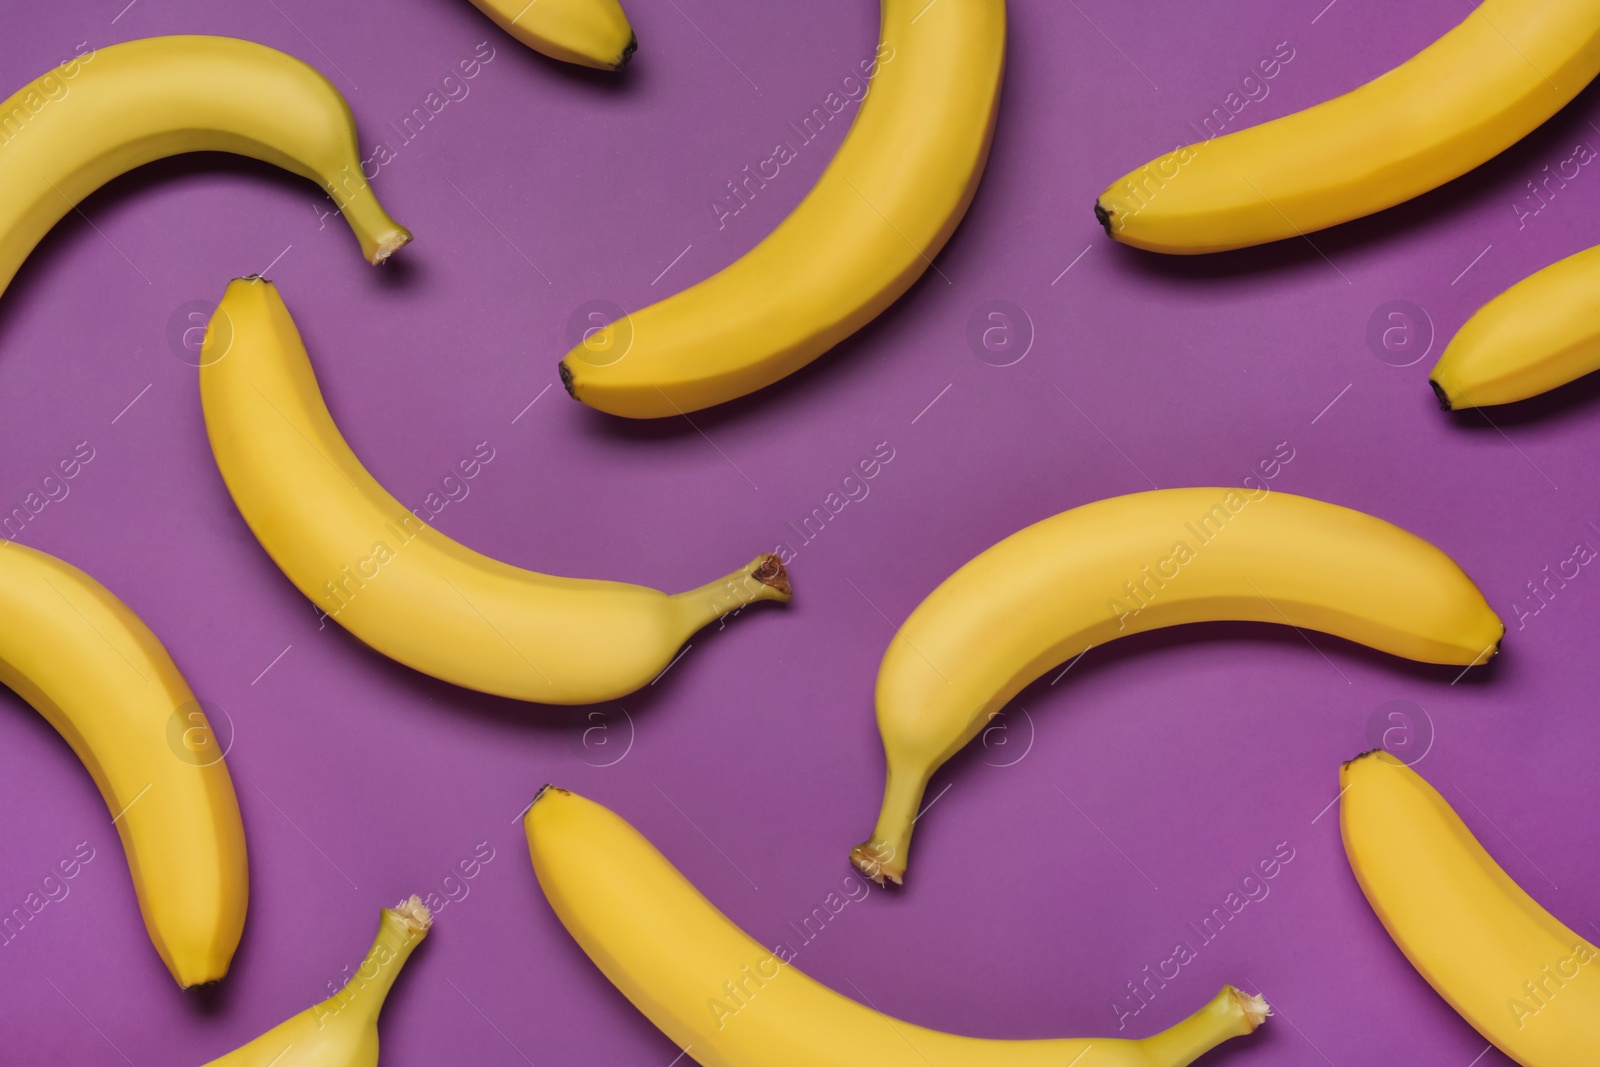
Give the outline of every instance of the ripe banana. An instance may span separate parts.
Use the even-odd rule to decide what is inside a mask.
[[[0,105],[0,291],[4,290],[38,242],[68,212],[107,181],[147,162],[190,151],[223,151],[259,159],[315,181],[338,204],[371,263],[380,263],[412,237],[385,213],[361,171],[353,115],[341,94],[317,70],[282,52],[247,41],[211,36],[170,36],[137,40],[79,54],[26,85]]]
[[[931,773],[977,735],[1011,698],[1049,668],[1119,636],[1185,623],[1222,620],[1279,623],[1328,633],[1418,661],[1462,665],[1486,662],[1497,650],[1505,628],[1474,584],[1448,556],[1422,539],[1370,515],[1324,502],[1269,490],[1260,482],[1254,488],[1174,488],[1111,498],[1063,512],[1010,536],[961,567],[918,606],[890,644],[880,667],[876,690],[877,718],[887,757],[887,779],[882,807],[872,838],[852,851],[854,865],[878,881],[902,881],[914,821]]]
[[[1545,911],[1500,868],[1437,791],[1401,761],[1380,749],[1344,764],[1341,770],[1341,828],[1346,852],[1361,889],[1391,937],[1430,985],[1486,1039],[1523,1067],[1576,1067],[1600,1063],[1600,950]]]
[[[512,37],[534,50],[558,60],[604,70],[616,70],[626,65],[637,48],[637,40],[621,5],[615,0],[472,0],[473,4]]]
[[[823,354],[884,311],[927,270],[966,212],[986,165],[997,109],[1005,55],[1005,0],[882,0],[882,40],[874,57],[858,67],[871,81],[846,80],[864,94],[856,121],[821,179],[791,215],[749,254],[700,284],[589,334],[561,362],[562,379],[575,399],[617,416],[648,418],[678,415],[729,401],[776,382]],[[792,131],[800,144],[779,144],[772,158],[729,187],[729,196],[748,201],[849,103],[834,92]]]
[[[1265,1001],[1227,985],[1209,1004],[1167,1030],[1139,1040],[1111,1039],[991,1040],[954,1035],[895,1020],[832,991],[794,968],[791,953],[769,951],[742,931],[693,887],[645,838],[609,809],[569,792],[547,786],[536,797],[524,819],[532,861],[540,885],[562,924],[612,983],[671,1040],[706,1067],[1018,1067],[1182,1067],[1232,1037],[1250,1033],[1271,1013]]]
[[[1535,396],[1600,368],[1600,247],[1594,247],[1566,258],[1527,277],[1491,300],[1472,316],[1451,341],[1430,374],[1430,384],[1446,411],[1503,404]]]
[[[1230,117],[1226,104],[1201,121],[1211,137],[1162,156],[1115,181],[1098,199],[1094,211],[1109,235],[1120,243],[1159,252],[1190,254],[1227,250],[1298,236],[1389,208],[1457,178],[1515,143],[1567,104],[1600,72],[1600,6],[1589,0],[1483,0],[1459,25],[1404,64],[1342,96],[1261,125],[1220,136],[1210,126],[1215,115],[1223,126]]]
[[[705,587],[671,596],[639,585],[549,576],[511,566],[472,551],[439,533],[385,491],[353,455],[324,404],[303,343],[286,307],[271,282],[255,277],[232,281],[210,322],[201,351],[200,392],[214,457],[236,505],[261,544],[298,589],[350,632],[386,656],[438,678],[484,692],[549,704],[583,704],[613,699],[646,685],[666,667],[687,638],[707,623],[756,601],[788,601],[791,589],[778,557],[766,555]]]
[[[248,895],[246,848],[238,804],[228,772],[201,707],[159,640],[129,608],[89,575],[56,558],[15,542],[0,541],[0,681],[32,705],[69,743],[98,785],[122,840],[146,929],[167,968],[183,988],[223,978],[242,934]]]
[[[291,1018],[247,1044],[211,1062],[204,1067],[376,1067],[379,1061],[378,1019],[385,1000],[397,976],[416,946],[424,939],[433,922],[429,911],[415,895],[394,909],[382,909],[378,933],[369,952],[345,986],[333,996]]]

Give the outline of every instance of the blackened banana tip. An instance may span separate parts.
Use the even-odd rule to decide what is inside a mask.
[[[1094,212],[1098,221],[1104,230],[1108,237],[1112,235],[1112,229],[1111,222],[1112,214],[1097,200],[1094,206]]]
[[[1443,411],[1453,411],[1453,406],[1446,392],[1439,382],[1430,378],[1429,383]]]

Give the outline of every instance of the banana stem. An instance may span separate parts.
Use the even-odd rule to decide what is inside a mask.
[[[337,1017],[346,1025],[375,1025],[387,996],[406,961],[428,932],[432,921],[430,911],[414,896],[395,909],[383,908],[378,932],[369,952],[341,990],[312,1009],[320,1028]]]
[[[358,181],[331,182],[324,188],[339,206],[344,217],[360,243],[364,257],[374,265],[383,263],[396,251],[412,240],[412,234],[390,217],[382,207],[369,183],[362,179]]]
[[[928,782],[928,774],[898,772],[892,765],[888,768],[882,806],[871,839],[855,847],[851,853],[851,862],[856,868],[882,886],[886,880],[902,885],[915,820]]]
[[[764,554],[739,570],[696,589],[672,595],[671,599],[678,608],[687,634],[695,632],[712,622],[756,602],[765,601],[787,602],[792,596],[792,589],[782,562],[773,554]]]
[[[1245,993],[1230,985],[1225,987],[1213,1000],[1192,1015],[1166,1030],[1136,1042],[1146,1050],[1151,1062],[1168,1067],[1184,1067],[1227,1040],[1253,1032],[1272,1011],[1263,998]]]

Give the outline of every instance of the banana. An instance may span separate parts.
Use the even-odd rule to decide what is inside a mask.
[[[1231,118],[1226,102],[1191,129],[1211,137],[1162,156],[1112,183],[1096,202],[1095,213],[1113,240],[1142,249],[1181,254],[1216,252],[1300,236],[1394,206],[1457,178],[1508,148],[1564,107],[1600,72],[1600,6],[1589,0],[1482,0],[1462,22],[1409,61],[1349,93],[1288,116],[1218,137],[1215,130]]]
[[[232,281],[210,322],[201,351],[200,392],[213,455],[236,505],[261,544],[296,587],[337,622],[377,651],[429,675],[479,691],[548,704],[582,704],[609,700],[636,690],[661,673],[688,637],[706,624],[756,601],[787,601],[792,591],[778,557],[762,554],[747,566],[696,590],[673,595],[631,584],[547,576],[487,558],[442,535],[384,491],[351,452],[326,408],[298,331],[272,283],[254,277]]]
[[[370,263],[380,263],[412,237],[385,213],[361,171],[353,115],[341,94],[317,70],[282,52],[247,41],[211,36],[170,36],[137,40],[79,54],[21,88],[0,106],[0,291],[4,290],[35,246],[63,216],[110,179],[157,159],[194,151],[223,151],[259,159],[315,181],[338,204]]]
[[[1445,411],[1508,403],[1535,396],[1600,368],[1600,247],[1594,247],[1566,258],[1529,276],[1494,298],[1472,316],[1451,341],[1430,374],[1430,384]]]
[[[1227,985],[1208,1005],[1166,1030],[1140,1040],[1112,1039],[990,1040],[948,1034],[891,1018],[832,991],[796,969],[789,953],[769,951],[741,930],[704,897],[636,830],[604,806],[548,785],[535,798],[524,819],[532,862],[540,885],[561,923],[611,982],[672,1041],[705,1067],[1058,1067],[1182,1067],[1232,1037],[1251,1033],[1271,1012],[1265,1001]]]
[[[394,909],[382,909],[378,933],[366,957],[343,988],[333,996],[295,1016],[238,1049],[208,1063],[205,1067],[376,1067],[379,1061],[378,1019],[388,993],[413,950],[422,942],[433,922],[429,911],[415,895]]]
[[[1576,1067],[1600,1063],[1600,950],[1543,909],[1498,866],[1440,794],[1402,761],[1379,749],[1344,764],[1341,770],[1341,830],[1348,859],[1361,889],[1387,931],[1420,974],[1479,1033],[1522,1067]]]
[[[618,70],[627,64],[637,48],[637,39],[618,0],[472,0],[473,4],[502,29],[526,46],[557,60],[603,70]]]
[[[561,362],[561,377],[573,397],[602,411],[634,419],[679,415],[729,401],[771,384],[817,358],[883,312],[923,274],[955,229],[973,199],[988,157],[1003,73],[1006,25],[1005,0],[882,0],[882,41],[873,58],[858,65],[870,81],[846,80],[864,94],[855,122],[821,179],[791,215],[750,253],[709,279],[585,336]],[[780,144],[771,158],[729,186],[729,200],[751,198],[849,103],[836,91],[792,130],[800,144]]]
[[[1421,662],[1463,665],[1485,663],[1497,650],[1505,629],[1476,586],[1448,556],[1423,540],[1369,514],[1268,489],[1258,481],[1254,487],[1170,489],[1114,497],[1066,511],[1015,533],[962,566],[919,605],[893,639],[880,666],[876,690],[877,719],[888,762],[883,804],[872,838],[852,851],[853,864],[876,880],[902,882],[914,821],[931,773],[983,730],[1012,697],[1050,668],[1119,636],[1185,623],[1220,620],[1280,623],[1331,634]]]
[[[0,681],[37,709],[66,740],[94,778],[121,837],[146,929],[164,964],[183,988],[219,980],[225,975],[244,928],[248,893],[246,846],[235,792],[204,712],[163,646],[131,609],[89,575],[56,558],[16,542],[0,541]]]

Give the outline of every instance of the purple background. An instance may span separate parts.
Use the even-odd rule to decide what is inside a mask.
[[[75,48],[176,31],[241,35],[306,58],[348,94],[367,151],[483,40],[495,58],[376,178],[385,205],[418,236],[389,269],[372,270],[311,184],[221,156],[169,161],[113,183],[54,230],[0,302],[0,511],[18,503],[56,460],[87,439],[97,456],[21,538],[89,570],[156,629],[206,704],[226,709],[252,864],[250,923],[228,980],[211,993],[179,993],[147,942],[104,803],[66,745],[17,698],[0,693],[0,910],[10,910],[82,839],[98,856],[0,955],[0,1022],[6,1063],[200,1064],[316,1001],[368,945],[379,905],[432,889],[483,840],[496,856],[443,912],[384,1015],[385,1064],[659,1064],[677,1054],[573,946],[539,895],[515,817],[541,782],[556,781],[616,808],[745,929],[772,943],[850,876],[845,852],[870,830],[883,774],[870,694],[894,624],[952,569],[1018,527],[1082,502],[1156,486],[1235,483],[1282,441],[1295,452],[1273,486],[1362,508],[1428,537],[1463,563],[1512,627],[1502,659],[1465,677],[1270,627],[1200,627],[1094,650],[1059,684],[1028,689],[997,733],[935,779],[905,893],[852,903],[798,954],[802,970],[909,1020],[988,1037],[1116,1034],[1115,999],[1281,841],[1296,858],[1121,1034],[1144,1035],[1190,1012],[1228,980],[1265,993],[1280,1016],[1207,1064],[1469,1064],[1485,1043],[1436,998],[1384,935],[1347,870],[1332,801],[1339,762],[1368,747],[1372,716],[1399,699],[1433,745],[1420,765],[1518,882],[1592,940],[1600,911],[1594,829],[1600,581],[1586,570],[1518,630],[1512,605],[1579,541],[1600,548],[1593,381],[1488,418],[1440,414],[1424,380],[1444,342],[1474,308],[1516,279],[1599,238],[1600,175],[1585,170],[1519,230],[1516,202],[1581,141],[1600,148],[1595,90],[1480,171],[1404,207],[1300,242],[1203,259],[1161,259],[1111,245],[1093,221],[1091,199],[1110,179],[1177,143],[1282,41],[1296,54],[1230,129],[1308,106],[1401,62],[1461,18],[1460,4],[1242,0],[1211,4],[1014,1],[1006,95],[989,172],[971,214],[927,278],[857,339],[763,395],[681,422],[623,424],[571,403],[552,382],[572,310],[597,298],[633,309],[703,277],[746,251],[802,197],[844,133],[839,121],[720,232],[707,203],[829,93],[876,42],[871,0],[634,0],[641,51],[624,77],[589,76],[527,53],[462,0],[399,0],[387,5],[116,0],[34,6],[0,38],[5,86],[21,85]],[[387,662],[317,616],[260,551],[232,506],[206,447],[194,376],[167,340],[170,316],[268,263],[306,338],[330,405],[357,453],[399,498],[414,505],[480,440],[497,456],[436,525],[480,551],[537,569],[688,589],[783,541],[795,546],[796,601],[703,633],[657,686],[597,713],[516,704],[454,689]],[[968,347],[968,319],[990,299],[1023,307],[1038,335],[1024,360],[996,368]],[[1368,318],[1397,298],[1420,305],[1436,333],[1426,359],[1399,369],[1368,348]],[[810,545],[788,530],[885,440],[896,458]]]

